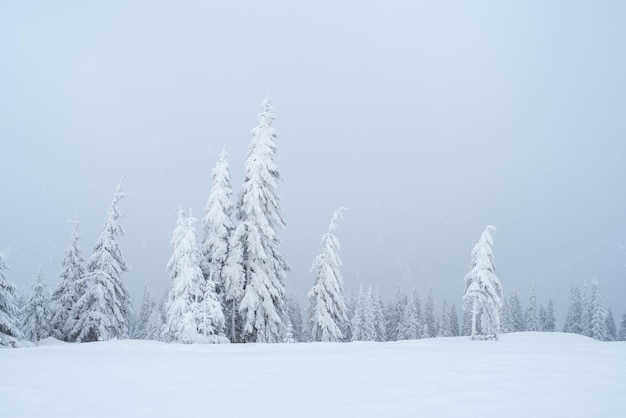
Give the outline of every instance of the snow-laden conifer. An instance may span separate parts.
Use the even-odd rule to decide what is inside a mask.
[[[450,326],[451,336],[459,336],[460,334],[460,330],[458,317],[456,307],[453,303],[450,307],[449,314],[450,318],[449,320]]]
[[[0,251],[0,347],[15,347],[18,341],[22,336],[19,321],[19,312],[16,303],[17,294],[15,286],[5,278],[4,271],[8,269],[4,261],[4,254]]]
[[[173,252],[166,269],[170,272],[171,283],[166,308],[166,320],[163,330],[163,336],[166,341],[189,343],[199,342],[206,343],[217,343],[226,342],[223,336],[224,317],[216,295],[214,283],[205,279],[200,266],[201,261],[197,241],[195,225],[196,219],[190,216],[188,218],[183,210],[179,210],[176,227],[173,233],[171,243]]]
[[[407,298],[406,294],[399,289],[398,289],[395,297],[393,301],[389,304],[387,316],[387,323],[386,327],[387,333],[387,341],[394,341],[398,340],[398,333],[400,321],[405,309]]]
[[[617,338],[618,341],[626,341],[626,312],[622,317],[619,328]]]
[[[582,330],[583,304],[583,300],[580,291],[576,285],[572,285],[570,294],[568,310],[563,328],[563,332],[579,334],[582,334]]]
[[[241,257],[241,270],[243,277],[243,293],[239,306],[242,321],[241,340],[245,342],[281,342],[284,330],[282,322],[284,306],[285,292],[284,282],[288,266],[280,250],[280,239],[276,231],[285,227],[280,200],[278,194],[278,183],[281,178],[275,160],[277,150],[271,100],[268,98],[263,101],[258,126],[251,131],[252,137],[245,165],[244,181],[237,204],[238,218],[240,222],[233,234],[233,238],[240,241],[231,245],[231,249],[236,246],[236,251],[229,251],[229,257]],[[232,253],[241,251],[241,255]]]
[[[472,339],[497,339],[500,326],[500,308],[502,304],[502,287],[495,273],[495,266],[493,258],[493,240],[492,235],[495,231],[495,227],[489,225],[482,234],[479,241],[472,250],[472,268],[465,278],[465,291],[464,295],[465,309],[472,311]],[[478,319],[480,319],[480,335],[478,331],[476,325]]]
[[[397,340],[412,340],[421,338],[422,332],[422,324],[420,320],[420,304],[417,292],[413,291],[408,294],[405,305],[398,327]]]
[[[386,340],[386,324],[385,307],[380,294],[378,288],[374,288],[372,294],[372,299],[374,319],[374,326],[376,335],[375,340],[381,342]]]
[[[70,316],[70,314],[77,302],[85,293],[87,288],[86,283],[82,280],[85,273],[83,265],[84,261],[82,257],[79,245],[78,221],[72,221],[73,227],[69,245],[65,253],[62,263],[62,270],[60,275],[61,281],[54,290],[51,297],[51,306],[53,311],[53,315],[51,321],[51,333],[54,338],[64,341],[71,341],[72,337],[71,332],[78,318]]]
[[[87,272],[78,283],[87,286],[87,290],[76,303],[70,315],[77,318],[70,333],[80,342],[98,341],[127,337],[129,324],[132,316],[132,304],[131,297],[122,279],[122,274],[128,271],[116,238],[122,236],[124,232],[118,221],[122,216],[119,206],[119,202],[124,196],[122,189],[122,182],[117,187],[110,207],[107,213],[107,219],[87,265]]]
[[[510,298],[508,303],[509,307],[509,312],[511,316],[511,332],[521,332],[526,330],[526,324],[525,317],[523,312],[521,303],[518,295],[516,291],[514,291]]]
[[[136,339],[155,340],[160,340],[163,323],[158,305],[152,296],[147,285],[144,288],[144,289],[141,307],[133,328],[133,332],[132,337]]]
[[[595,339],[602,341],[607,340],[606,317],[606,313],[604,308],[598,283],[594,280],[592,283],[591,292],[591,297],[589,302],[590,322],[590,336]]]
[[[615,321],[614,316],[612,312],[612,310],[609,306],[606,317],[606,341],[616,341],[617,339],[617,330]]]
[[[202,229],[200,250],[202,261],[202,268],[205,279],[213,281],[219,294],[223,294],[223,286],[222,271],[227,259],[229,240],[234,227],[231,217],[234,205],[231,199],[232,192],[231,179],[228,162],[228,153],[224,150],[220,155],[219,159],[211,174],[212,181],[209,196],[205,208],[205,215],[202,220]]]
[[[535,288],[533,283],[531,287],[528,306],[526,312],[525,318],[526,320],[526,331],[541,331],[542,327],[539,318],[539,310],[537,301],[537,297]]]
[[[367,292],[363,290],[362,285],[359,290],[354,315],[351,322],[352,336],[352,341],[376,341],[375,313],[374,311],[373,292],[371,286],[368,288]]]
[[[437,336],[438,332],[436,324],[435,311],[434,291],[432,286],[430,286],[429,289],[426,302],[424,307],[423,318],[423,328],[424,326],[423,337],[426,338],[432,338]]]
[[[341,329],[342,324],[347,320],[345,300],[343,293],[343,282],[340,271],[341,261],[339,256],[340,244],[335,235],[338,220],[342,218],[342,211],[346,208],[339,208],[334,212],[327,232],[322,236],[321,245],[321,253],[315,258],[311,270],[315,275],[315,282],[308,294],[309,333],[312,341],[324,341],[329,342],[340,341],[343,336]]]
[[[51,327],[50,324],[52,313],[50,307],[50,297],[47,286],[42,280],[41,267],[37,275],[37,279],[31,288],[32,294],[24,308],[22,329],[25,338],[33,342],[39,341],[50,336]]]
[[[556,320],[554,310],[554,305],[552,300],[550,299],[548,302],[546,310],[546,319],[544,329],[544,331],[549,332],[555,332],[556,330]]]
[[[290,322],[293,339],[297,342],[304,341],[303,322],[302,314],[299,302],[293,294],[287,292],[286,301],[286,313],[288,317]]]
[[[444,300],[442,306],[442,311],[438,336],[447,337],[451,336],[450,323],[450,315],[447,302],[448,301]]]
[[[592,316],[591,301],[588,295],[587,285],[586,280],[583,284],[583,288],[581,293],[582,301],[581,299],[582,308],[582,312],[580,325],[581,331],[584,336],[592,337]]]

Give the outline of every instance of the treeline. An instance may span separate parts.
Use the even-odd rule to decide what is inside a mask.
[[[278,231],[285,227],[278,190],[281,175],[274,160],[277,152],[272,106],[269,98],[262,102],[258,125],[250,132],[252,136],[244,166],[244,180],[237,198],[234,202],[227,153],[223,151],[211,175],[211,187],[203,218],[199,221],[180,209],[171,240],[172,254],[166,268],[171,278],[168,294],[157,301],[146,287],[140,311],[134,315],[130,295],[122,278],[127,269],[116,239],[125,232],[118,222],[122,215],[119,204],[124,195],[121,182],[116,190],[100,235],[87,262],[81,256],[76,222],[63,260],[59,283],[50,295],[39,273],[28,300],[5,277],[6,266],[0,254],[0,346],[16,346],[22,338],[37,341],[50,336],[66,342],[102,341],[117,338],[135,338],[187,343],[222,343],[324,341],[387,341],[467,335],[497,339],[498,332],[535,331],[557,331],[553,302],[539,305],[534,287],[525,309],[514,292],[507,300],[494,271],[491,234],[495,229],[489,225],[472,252],[472,269],[465,279],[464,313],[460,319],[456,306],[445,301],[436,305],[432,287],[424,299],[418,292],[398,292],[393,301],[385,304],[375,289],[362,290],[345,301],[341,272],[340,245],[335,234],[345,208],[336,209],[321,242],[321,249],[312,266],[314,281],[303,310],[296,298],[286,292],[285,281],[289,267],[281,252]],[[611,310],[604,311],[598,285],[593,282],[590,294],[573,286],[567,316],[562,330],[608,341],[625,339],[626,313],[618,331]]]

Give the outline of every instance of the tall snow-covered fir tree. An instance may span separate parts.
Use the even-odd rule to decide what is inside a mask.
[[[122,279],[122,273],[126,272],[127,268],[116,238],[125,234],[118,221],[123,215],[119,208],[119,202],[124,197],[121,181],[117,187],[111,204],[107,213],[107,219],[87,265],[87,272],[79,283],[87,286],[87,290],[76,303],[70,315],[77,318],[70,333],[80,342],[99,341],[127,337],[129,324],[132,317],[132,302],[130,294]]]
[[[285,288],[284,283],[288,266],[280,250],[280,239],[276,231],[285,227],[280,199],[278,195],[278,183],[281,177],[274,159],[277,153],[276,140],[277,135],[273,126],[274,118],[271,101],[268,97],[262,103],[258,126],[251,131],[252,136],[245,164],[244,182],[237,203],[237,217],[240,221],[233,234],[229,256],[235,260],[227,261],[227,282],[232,283],[243,283],[243,292],[238,310],[241,315],[241,336],[235,340],[245,342],[279,342],[283,340],[284,327],[282,322],[285,300]],[[238,263],[242,266],[238,269],[233,265]]]
[[[327,232],[322,236],[321,245],[321,253],[315,258],[311,270],[315,275],[315,281],[313,287],[308,293],[308,320],[309,334],[312,341],[334,342],[339,341],[343,338],[341,327],[347,319],[345,299],[343,293],[343,283],[340,270],[341,260],[339,256],[340,244],[335,235],[338,220],[342,218],[342,211],[346,208],[339,208],[334,212]]]
[[[18,341],[22,336],[19,321],[19,312],[16,303],[17,294],[16,293],[16,287],[9,281],[5,278],[4,271],[8,269],[4,261],[4,254],[0,251],[0,347],[15,347]]]
[[[25,338],[31,341],[36,342],[46,338],[50,336],[51,330],[50,323],[52,315],[50,307],[50,297],[47,286],[42,281],[41,267],[37,275],[37,279],[31,288],[32,294],[24,308],[22,329]]]
[[[53,315],[51,321],[51,333],[53,337],[63,341],[72,341],[71,331],[75,322],[79,318],[71,317],[70,314],[77,302],[85,293],[87,288],[83,278],[85,273],[83,265],[84,261],[81,255],[79,244],[80,237],[77,231],[79,221],[73,221],[73,228],[69,245],[65,253],[62,263],[62,270],[60,275],[61,281],[54,290],[51,297],[51,306],[53,311]]]
[[[389,305],[387,311],[387,322],[386,326],[387,336],[387,341],[394,341],[398,340],[398,334],[400,321],[403,315],[404,311],[407,301],[407,295],[398,288],[396,295],[394,299]]]
[[[229,240],[234,227],[231,217],[234,205],[231,199],[232,192],[231,179],[228,162],[228,153],[224,150],[220,155],[219,159],[211,174],[212,181],[209,196],[205,208],[205,215],[202,220],[202,228],[200,249],[202,262],[201,267],[206,280],[215,283],[215,289],[224,304],[225,317],[231,317],[236,307],[230,297],[225,304],[224,297],[224,290],[223,269],[227,259]]]
[[[626,312],[622,317],[617,335],[617,340],[620,341],[626,341]]]
[[[493,241],[492,234],[496,231],[495,227],[489,225],[482,234],[479,241],[472,250],[472,269],[465,277],[464,308],[472,311],[472,339],[498,339],[500,324],[500,310],[503,294],[501,285],[495,273],[495,266],[493,258]],[[480,313],[480,335],[478,331],[476,325]]]

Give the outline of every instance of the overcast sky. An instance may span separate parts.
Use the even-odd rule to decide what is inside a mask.
[[[159,296],[169,286],[165,267],[171,254],[169,243],[179,205],[201,218],[210,187],[210,173],[226,143],[236,194],[241,186],[244,159],[261,101],[270,94],[275,107],[279,169],[284,179],[279,189],[288,226],[282,233],[284,253],[292,268],[286,286],[302,298],[314,281],[309,269],[334,209],[349,207],[337,233],[342,249],[344,283],[348,293],[371,283],[389,299],[398,288],[425,291],[431,283],[438,299],[446,298],[459,306],[472,249],[487,223],[497,226],[494,247],[498,275],[508,295],[516,289],[525,299],[534,280],[541,302],[554,297],[559,312],[565,311],[570,284],[598,279],[607,303],[621,316],[626,304],[626,1],[534,1],[276,2],[150,1],[90,2],[7,1],[0,3],[0,139],[2,146],[0,169],[0,246],[11,269],[6,276],[24,290],[32,284],[40,262],[47,282],[55,287],[72,229],[66,221],[79,215],[82,253],[88,259],[105,219],[117,182],[125,175],[126,198],[121,203],[126,236],[119,241],[130,270],[123,278],[137,300],[145,283]]]

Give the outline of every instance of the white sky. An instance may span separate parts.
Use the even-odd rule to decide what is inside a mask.
[[[524,299],[533,280],[542,302],[553,296],[559,310],[564,310],[571,283],[598,278],[606,299],[620,317],[626,308],[626,168],[626,59],[626,3],[561,1],[338,2],[204,2],[112,1],[103,3],[34,1],[0,3],[0,137],[2,142],[0,244],[11,270],[6,276],[24,289],[31,285],[40,262],[50,285],[55,286],[72,228],[66,221],[79,213],[84,258],[90,255],[117,182],[125,175],[127,197],[121,204],[127,236],[119,241],[131,270],[124,278],[136,299],[146,283],[158,294],[166,290],[170,235],[180,205],[201,217],[210,186],[210,172],[227,142],[235,193],[241,184],[244,158],[261,100],[269,93],[275,104],[280,169],[285,181],[279,186],[288,227],[282,234],[284,252],[292,268],[286,285],[302,298],[314,280],[308,271],[335,207],[349,207],[337,233],[343,247],[345,285],[348,292],[372,283],[388,298],[399,288],[423,290],[433,283],[437,297],[460,303],[464,276],[469,269],[470,251],[487,223],[498,227],[494,245],[498,274],[506,291],[518,290]]]

